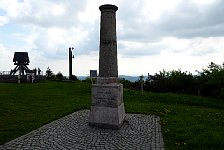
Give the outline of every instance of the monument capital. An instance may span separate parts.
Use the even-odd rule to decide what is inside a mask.
[[[111,9],[115,11],[119,10],[118,9],[118,7],[114,5],[108,4],[104,4],[106,5],[102,5],[99,7],[100,11]]]

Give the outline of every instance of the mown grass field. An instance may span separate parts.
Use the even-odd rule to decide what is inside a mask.
[[[165,148],[169,150],[180,149],[224,149],[224,100],[220,100],[193,96],[173,94],[169,93],[164,94],[156,93],[145,93],[141,96],[141,92],[124,89],[124,98],[125,108],[127,113],[139,113],[159,115],[161,119],[162,130],[165,142]],[[91,84],[82,82],[67,83],[63,82],[45,82],[47,83],[25,84],[0,83],[0,144],[4,144],[4,143],[38,128],[54,120],[81,109],[89,109],[91,100]]]

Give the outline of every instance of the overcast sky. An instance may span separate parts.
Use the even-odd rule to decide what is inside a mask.
[[[167,1],[161,0],[0,0],[0,71],[7,71],[14,68],[13,59],[14,52],[28,52],[30,59],[29,69],[38,67],[45,72],[48,65],[56,75],[59,71],[68,76],[68,47],[74,47],[73,74],[78,75],[88,75],[91,69],[98,70],[99,40],[99,33],[100,15],[99,6],[103,4],[114,4],[118,6],[117,17],[118,62],[119,75],[147,75],[147,73],[153,74],[162,70],[176,70],[189,71],[193,73],[197,70],[201,70],[206,67],[212,61],[221,65],[224,61],[224,0],[171,0]]]

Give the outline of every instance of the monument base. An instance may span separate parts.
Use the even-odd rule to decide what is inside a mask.
[[[122,103],[121,105],[116,108],[107,107],[97,106],[91,106],[89,121],[89,125],[96,126],[96,127],[105,128],[118,129],[122,126],[124,118],[124,113],[125,115],[124,108],[124,104]]]
[[[108,79],[102,78],[97,78],[97,84],[93,84],[92,89],[92,104],[90,110],[89,121],[89,125],[95,126],[103,128],[119,129],[122,126],[125,115],[125,112],[123,100],[123,85],[119,83],[114,83],[108,82]],[[109,80],[114,81],[115,78],[109,78]]]

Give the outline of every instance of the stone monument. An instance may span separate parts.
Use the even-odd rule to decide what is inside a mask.
[[[118,78],[117,50],[116,24],[116,11],[118,10],[118,6],[107,4],[99,7],[101,12],[100,33],[100,42],[99,65],[99,77],[97,77],[96,84],[92,84],[92,101],[90,111],[89,120],[89,124],[95,126],[105,128],[119,129],[123,123],[125,115],[125,110],[123,100],[123,85],[119,83]]]

